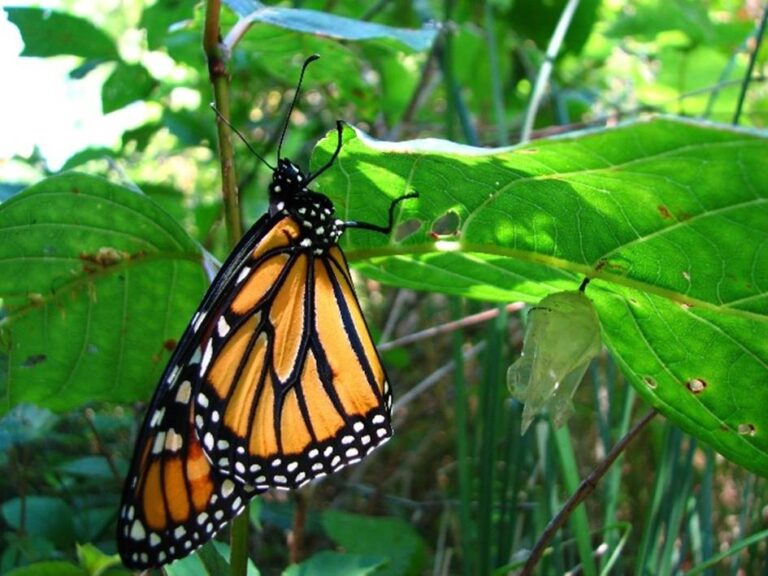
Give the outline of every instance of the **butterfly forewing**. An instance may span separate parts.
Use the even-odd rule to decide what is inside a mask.
[[[260,488],[294,488],[358,460],[392,435],[389,420],[391,396],[383,367],[373,345],[350,280],[348,267],[339,248],[331,248],[319,254],[303,244],[299,224],[288,216],[274,225],[245,259],[235,280],[241,287],[211,324],[226,327],[211,334],[211,359],[204,372],[196,407],[196,431],[214,465],[242,482]]]

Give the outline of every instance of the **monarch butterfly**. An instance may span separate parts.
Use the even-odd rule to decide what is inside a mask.
[[[416,193],[399,197],[390,204],[387,226],[337,219],[330,199],[309,189],[309,184],[333,164],[342,146],[342,123],[337,121],[338,143],[330,160],[314,173],[305,174],[280,152],[290,114],[296,103],[307,65],[319,57],[313,55],[304,62],[295,94],[280,136],[277,167],[272,167],[251,148],[258,158],[272,169],[268,211],[250,229],[222,266],[170,359],[152,399],[136,445],[119,512],[117,543],[124,565],[136,569],[154,568],[186,555],[209,540],[228,521],[240,513],[251,496],[271,488],[292,489],[358,461],[390,437],[391,390],[356,297],[346,260],[337,242],[348,227],[391,233],[396,205]]]

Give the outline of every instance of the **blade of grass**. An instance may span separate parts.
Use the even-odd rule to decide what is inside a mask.
[[[572,494],[577,492],[580,481],[578,467],[572,442],[569,427],[566,425],[555,431],[553,437],[556,446],[559,459],[560,469],[567,492]],[[595,576],[597,572],[591,543],[589,523],[585,506],[579,506],[572,514],[570,522],[572,531],[576,540],[582,571],[587,576]]]
[[[492,541],[495,501],[494,494],[498,432],[498,425],[500,410],[499,400],[501,377],[502,347],[508,316],[505,308],[500,306],[500,313],[488,328],[488,344],[484,358],[484,380],[481,390],[481,409],[478,416],[481,426],[479,469],[478,524],[478,574],[489,574],[493,560]]]
[[[456,440],[458,467],[459,505],[459,516],[461,527],[461,542],[463,571],[465,575],[470,576],[475,573],[473,569],[476,564],[476,554],[474,525],[471,520],[472,495],[471,484],[471,459],[469,447],[469,432],[467,412],[468,398],[466,383],[464,378],[463,335],[462,331],[458,330],[453,333],[452,346],[454,369]],[[461,302],[460,298],[451,298],[450,302],[453,320],[458,321],[462,316]]]

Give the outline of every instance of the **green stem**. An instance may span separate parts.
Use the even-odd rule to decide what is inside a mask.
[[[203,47],[207,60],[210,80],[212,85],[214,106],[225,119],[230,120],[229,94],[229,79],[227,67],[227,54],[220,42],[220,19],[221,5],[220,0],[209,0],[206,5],[206,11],[203,35]],[[239,207],[231,132],[229,126],[217,118],[217,130],[222,180],[222,195],[229,247],[234,248],[242,235],[242,225]],[[247,576],[248,552],[249,509],[247,505],[243,512],[231,524],[230,572],[232,576]]]
[[[229,81],[226,54],[219,41],[220,0],[209,0],[206,7],[206,16],[203,40],[203,46],[208,63],[209,77],[212,84],[214,106],[225,119],[230,120],[229,91]],[[230,127],[217,119],[217,128],[222,181],[222,195],[229,246],[234,247],[242,235],[242,226],[239,208],[234,161],[234,150],[232,144]]]
[[[574,14],[579,4],[579,0],[569,0],[562,13],[548,46],[545,59],[536,78],[532,95],[525,117],[521,137],[521,143],[525,143],[530,140],[536,116],[553,68],[553,63],[559,51]]]

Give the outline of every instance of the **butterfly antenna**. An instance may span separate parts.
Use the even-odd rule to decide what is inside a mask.
[[[246,146],[250,152],[272,170],[275,168],[268,162],[264,158],[260,153],[258,153],[246,138],[237,128],[230,123],[228,119],[223,116],[213,103],[209,104],[216,114],[220,121],[226,124],[238,137]]]
[[[309,64],[321,57],[316,54],[307,58],[303,64],[300,75],[293,99],[288,112],[286,116],[279,141],[277,152],[277,158],[280,159],[281,149],[291,115],[299,97],[305,71]]]

